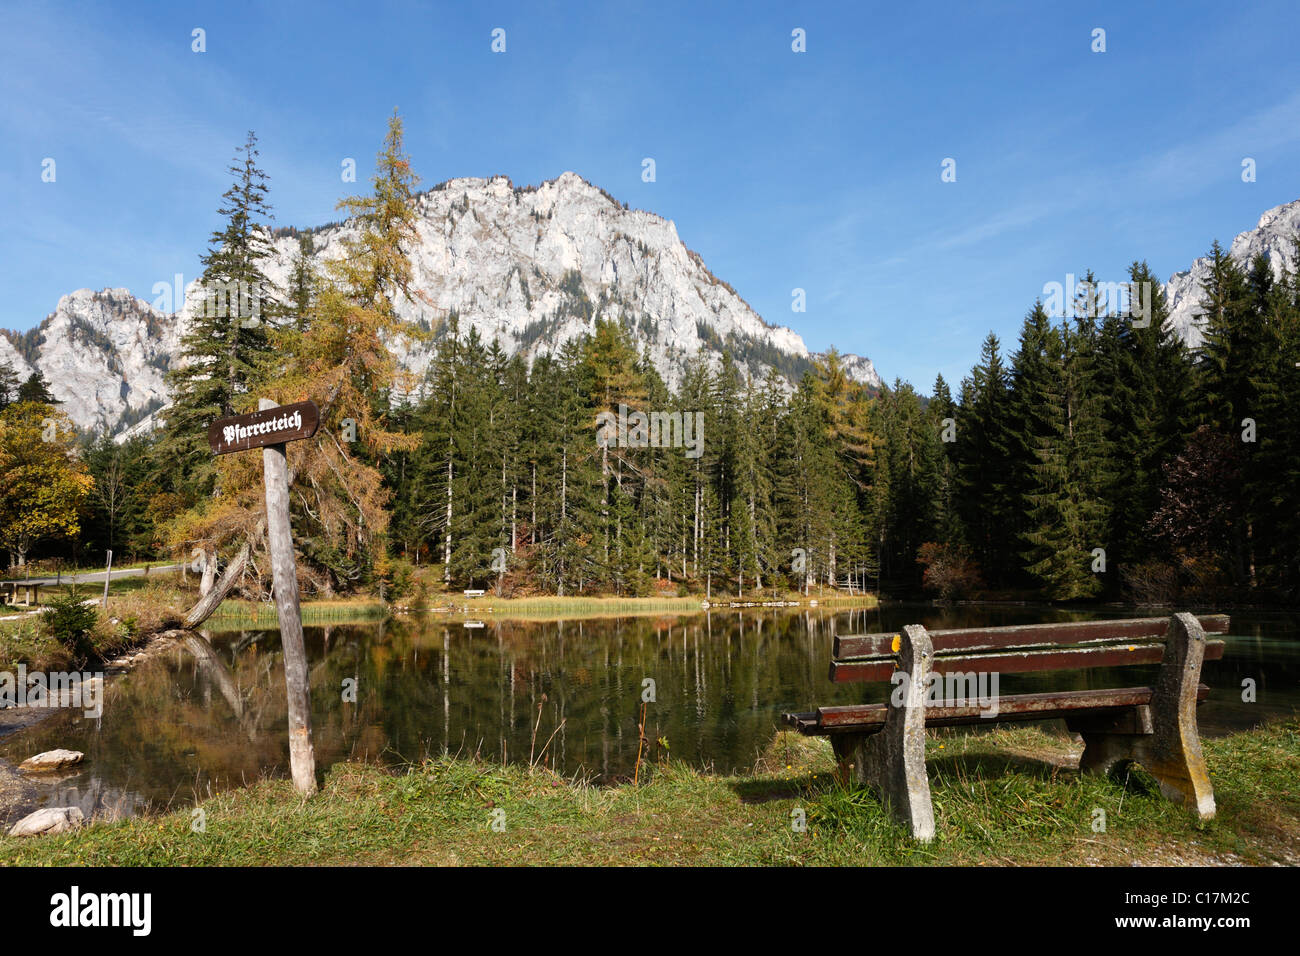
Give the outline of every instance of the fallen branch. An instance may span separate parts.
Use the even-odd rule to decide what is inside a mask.
[[[249,560],[251,551],[250,545],[246,542],[236,557],[228,566],[214,587],[195,604],[185,617],[182,623],[186,629],[196,629],[213,613],[222,602],[227,594],[243,574]]]

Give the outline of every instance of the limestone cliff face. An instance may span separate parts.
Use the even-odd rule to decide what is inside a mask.
[[[414,197],[420,240],[410,251],[416,284],[430,303],[400,302],[403,318],[434,329],[455,309],[464,333],[474,326],[486,342],[498,337],[505,350],[532,358],[592,329],[596,317],[624,320],[670,385],[678,384],[686,363],[702,349],[716,366],[725,351],[753,375],[774,367],[793,382],[809,367],[813,357],[798,332],[766,323],[730,285],[713,275],[701,259],[682,242],[673,223],[649,212],[626,209],[604,192],[571,172],[536,187],[514,187],[506,178],[451,180]],[[79,427],[119,434],[150,428],[154,411],[168,400],[163,375],[179,358],[180,337],[200,299],[192,282],[179,312],[169,316],[122,289],[74,291],[31,333],[0,338],[0,354],[23,378],[38,366]],[[353,222],[311,229],[317,265],[342,254],[343,241],[357,230]],[[299,239],[285,232],[274,238],[276,254],[265,270],[276,283],[285,288]],[[869,358],[845,355],[848,375],[873,387],[881,382]],[[428,367],[433,346],[398,354],[403,365],[419,374]]]
[[[61,297],[54,311],[26,336],[0,336],[0,361],[8,361],[22,379],[39,369],[62,408],[81,429],[116,432],[144,418],[168,400],[164,377],[179,348],[178,322],[122,289],[82,290]]]
[[[717,362],[725,348],[739,364],[760,375],[771,366],[796,379],[813,358],[800,335],[787,327],[769,325],[729,285],[712,274],[698,255],[685,246],[672,222],[645,211],[625,209],[610,196],[571,172],[536,187],[514,187],[507,178],[450,180],[416,197],[420,242],[410,251],[416,284],[432,304],[401,303],[404,318],[434,326],[453,309],[459,314],[462,332],[474,327],[486,342],[498,337],[505,351],[534,357],[592,329],[596,317],[625,320],[670,385],[676,385],[687,360],[702,349]],[[318,260],[341,256],[341,242],[355,231],[351,222],[312,232]],[[278,259],[267,271],[279,284],[286,285],[298,240],[288,235],[277,239]],[[869,360],[852,356],[852,374],[872,386],[881,384]],[[405,364],[418,370],[428,363],[428,352],[403,357]]]
[[[535,358],[590,330],[596,317],[624,320],[670,384],[677,384],[687,361],[702,349],[716,365],[725,351],[754,375],[774,367],[794,381],[814,358],[797,331],[767,323],[726,283],[712,274],[697,254],[685,247],[672,222],[645,211],[625,209],[602,190],[570,172],[536,187],[514,187],[506,178],[451,180],[415,197],[420,242],[410,251],[416,282],[431,304],[403,302],[398,307],[406,320],[433,328],[454,309],[465,332],[473,326],[487,342],[496,337],[507,351]],[[123,289],[79,290],[61,298],[55,310],[30,332],[0,334],[0,356],[23,378],[38,368],[69,415],[83,429],[121,434],[150,428],[154,412],[168,401],[164,374],[178,360],[181,335],[198,298],[192,283],[181,311],[170,316]],[[1245,267],[1256,254],[1267,256],[1275,275],[1298,268],[1293,239],[1300,231],[1299,200],[1266,211],[1255,228],[1237,235],[1228,253]],[[1193,347],[1202,341],[1204,320],[1198,310],[1210,261],[1203,256],[1165,283],[1171,323]],[[356,232],[352,222],[311,230],[317,264],[342,254],[343,240]],[[299,239],[287,233],[274,238],[275,254],[266,271],[279,285],[286,286]],[[857,380],[877,387],[881,381],[869,358],[845,354],[845,371]],[[399,355],[403,365],[419,374],[429,365],[431,347]]]

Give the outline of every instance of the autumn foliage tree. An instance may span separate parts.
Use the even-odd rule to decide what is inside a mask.
[[[926,542],[919,547],[916,560],[923,568],[923,586],[929,591],[937,593],[941,601],[950,601],[974,590],[983,584],[980,574],[968,551],[962,545],[933,542]]]
[[[1231,561],[1234,532],[1240,525],[1242,505],[1240,490],[1243,472],[1242,453],[1238,443],[1210,426],[1202,425],[1194,432],[1184,449],[1164,468],[1165,480],[1158,507],[1146,525],[1152,540],[1163,547],[1184,569],[1200,564],[1221,566],[1240,583],[1245,573]]]
[[[37,544],[52,539],[75,539],[81,529],[82,511],[94,483],[83,462],[77,457],[74,444],[75,430],[70,417],[47,404],[24,401],[6,407],[0,414],[0,544],[10,552],[12,564],[24,566],[28,555]]]
[[[357,235],[345,241],[342,256],[327,262],[318,287],[314,312],[305,319],[270,328],[273,345],[239,411],[254,411],[259,396],[284,404],[312,399],[320,409],[320,427],[314,438],[288,445],[296,542],[304,559],[299,571],[308,587],[326,592],[352,587],[373,572],[376,558],[386,553],[389,493],[375,464],[388,454],[415,446],[420,439],[389,428],[384,412],[399,375],[391,349],[412,331],[396,312],[399,301],[416,297],[408,251],[416,239],[412,191],[417,180],[403,151],[402,122],[395,113],[377,161],[373,195],[344,199],[338,205],[356,219]],[[263,546],[265,516],[260,455],[233,454],[218,461],[218,497],[181,517],[173,526],[173,542],[200,539],[231,545],[247,540],[258,550]]]

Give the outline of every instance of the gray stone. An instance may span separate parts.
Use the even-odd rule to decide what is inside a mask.
[[[22,819],[10,829],[8,835],[12,837],[23,837],[56,834],[76,829],[84,822],[84,815],[78,807],[42,808]]]
[[[63,749],[57,749],[38,754],[22,762],[19,767],[20,771],[32,773],[56,771],[81,762],[85,753]]]

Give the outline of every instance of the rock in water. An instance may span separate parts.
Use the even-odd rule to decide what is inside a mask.
[[[84,753],[62,749],[57,749],[38,754],[22,762],[19,767],[19,771],[32,772],[44,772],[55,771],[81,762],[84,757]]]
[[[36,836],[62,833],[78,828],[84,821],[84,815],[78,807],[42,808],[23,818],[10,829],[8,835],[12,837]]]

